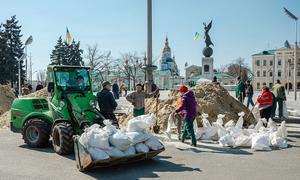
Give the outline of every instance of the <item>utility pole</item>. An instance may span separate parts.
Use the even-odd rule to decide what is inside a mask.
[[[29,60],[29,73],[30,71],[29,76],[30,83],[32,86],[32,56],[30,51]]]
[[[297,75],[296,69],[297,71],[297,23],[298,17],[297,17],[285,8],[284,9],[285,13],[292,19],[295,20],[295,28],[296,36],[294,48],[294,99],[296,102],[297,98],[297,83],[296,79]]]
[[[148,93],[151,92],[151,86],[153,83],[153,70],[157,69],[157,67],[152,64],[152,0],[147,0],[147,64],[141,68],[145,69],[146,73],[146,89]]]

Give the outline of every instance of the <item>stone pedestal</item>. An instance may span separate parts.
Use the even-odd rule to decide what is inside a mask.
[[[213,61],[214,61],[213,57],[203,57],[202,60],[202,73],[201,77],[206,79],[213,80],[214,75],[213,66]]]

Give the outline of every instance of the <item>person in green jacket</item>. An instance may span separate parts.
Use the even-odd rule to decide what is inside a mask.
[[[272,89],[277,103],[278,103],[279,113],[279,118],[281,119],[283,116],[283,102],[286,101],[286,97],[285,90],[284,86],[282,85],[279,79],[278,79],[276,84],[274,85]],[[274,111],[276,110],[275,108]]]
[[[238,99],[242,104],[244,100],[246,95],[245,89],[245,85],[243,81],[242,81],[240,76],[238,76],[236,80],[237,85],[235,90],[236,94],[236,98],[238,98]]]

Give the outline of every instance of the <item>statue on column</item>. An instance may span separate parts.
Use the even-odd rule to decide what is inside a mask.
[[[209,35],[210,34],[208,34],[212,26],[212,19],[208,25],[205,24],[207,23],[203,23],[205,32],[205,40],[206,46],[203,50],[203,54],[205,57],[209,57],[213,54],[213,50],[210,46],[210,45],[214,46],[214,44],[213,44]]]

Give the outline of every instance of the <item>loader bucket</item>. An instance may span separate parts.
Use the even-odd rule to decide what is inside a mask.
[[[147,153],[141,153],[129,156],[117,158],[112,158],[105,160],[99,160],[93,161],[91,156],[85,147],[79,142],[79,137],[81,137],[77,135],[75,136],[74,137],[74,149],[77,169],[82,172],[90,169],[107,167],[116,165],[125,164],[136,162],[148,159],[151,159],[159,154],[165,150],[165,148],[155,151],[150,151]]]

